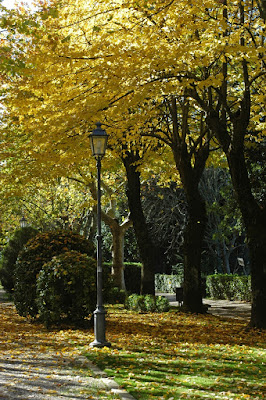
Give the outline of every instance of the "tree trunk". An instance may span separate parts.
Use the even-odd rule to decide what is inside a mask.
[[[266,210],[265,205],[259,205],[253,195],[247,169],[244,152],[244,139],[248,123],[245,119],[249,113],[245,111],[244,116],[241,112],[239,117],[234,119],[233,124],[233,133],[231,138],[230,138],[217,113],[210,114],[208,119],[209,125],[220,142],[227,157],[232,183],[237,197],[237,201],[241,212],[246,230],[247,240],[250,256],[251,283],[252,287],[252,304],[250,326],[258,328],[266,328],[266,314],[265,310],[266,304]]]
[[[150,237],[150,235],[142,209],[141,199],[140,178],[140,173],[137,169],[136,161],[137,163],[140,159],[138,153],[127,152],[122,160],[126,169],[127,179],[127,191],[128,203],[130,211],[130,217],[133,222],[134,229],[140,254],[141,260],[143,264],[141,279],[141,294],[155,294],[155,265],[157,260],[156,253],[156,249]]]
[[[266,329],[266,314],[265,310],[266,304],[266,218],[260,213],[258,214],[256,223],[251,223],[248,228],[248,243],[250,255],[251,269],[252,302],[251,318],[249,326],[261,329]]]
[[[230,252],[227,250],[225,241],[224,238],[221,244],[222,248],[223,260],[223,269],[225,274],[229,274],[231,273],[230,266],[229,257],[230,259]]]
[[[260,15],[264,22],[266,19],[266,0],[257,0],[257,4],[259,8],[260,14]]]
[[[115,217],[115,212],[116,202],[112,200],[112,191],[102,182],[102,186],[105,190],[110,196],[110,208],[106,212],[102,210],[101,216],[104,223],[110,228],[112,235],[112,275],[115,286],[123,290],[126,290],[124,275],[124,237],[126,232],[132,225],[132,221],[127,217],[124,222],[120,225],[118,221]],[[97,199],[96,187],[94,182],[92,182],[88,185],[91,193],[94,199]],[[96,205],[94,208],[94,212],[97,213]]]
[[[204,312],[202,300],[201,273],[201,261],[203,241],[206,223],[206,213],[205,204],[200,195],[198,189],[196,187],[192,199],[187,196],[188,204],[188,221],[184,235],[184,307],[187,312],[200,313]]]
[[[232,145],[227,152],[227,156],[234,189],[236,193],[237,199],[245,225],[250,256],[251,272],[252,298],[252,304],[250,326],[258,328],[266,328],[266,314],[265,310],[266,304],[266,208],[258,205],[252,194],[251,188],[244,156],[244,152],[235,151]]]
[[[131,221],[127,220],[122,224],[120,226],[118,221],[114,219],[108,223],[111,230],[112,236],[112,275],[115,286],[123,290],[126,290],[124,275],[124,237],[127,230],[131,225]]]
[[[176,99],[173,98],[170,106],[170,110],[173,121],[172,150],[176,166],[179,172],[186,198],[188,219],[184,234],[184,309],[189,312],[198,313],[203,313],[204,311],[202,300],[201,269],[201,265],[203,242],[207,219],[205,203],[199,191],[199,183],[203,173],[209,154],[209,144],[207,131],[203,128],[203,123],[200,127],[207,139],[203,141],[201,136],[197,147],[191,146],[187,144],[186,138],[189,131],[189,101],[185,101],[182,108],[182,116],[181,123],[179,123]],[[178,129],[181,124],[182,130]]]

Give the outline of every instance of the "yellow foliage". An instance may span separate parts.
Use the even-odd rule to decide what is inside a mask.
[[[207,89],[211,88],[214,96],[218,96],[224,83],[223,63],[227,62],[227,97],[230,111],[234,112],[240,104],[245,88],[241,67],[244,59],[248,62],[250,81],[252,88],[252,107],[260,106],[260,114],[265,114],[265,47],[262,33],[265,26],[252,2],[244,1],[245,23],[240,22],[239,1],[230,1],[226,8],[222,3],[205,0],[165,2],[161,1],[108,0],[96,2],[89,0],[63,1],[51,3],[51,7],[56,13],[36,13],[32,18],[38,23],[32,30],[24,34],[23,51],[19,56],[27,67],[7,82],[4,117],[5,125],[0,129],[4,138],[2,160],[8,158],[6,171],[12,170],[14,176],[21,176],[21,169],[39,177],[67,175],[69,171],[81,168],[94,168],[94,160],[90,157],[88,135],[99,119],[106,124],[105,128],[110,137],[109,143],[114,158],[109,154],[104,163],[113,167],[122,148],[130,142],[131,149],[154,143],[154,139],[143,139],[142,135],[158,124],[158,106],[167,98],[175,97],[182,98],[184,91],[196,87],[204,97]],[[251,127],[265,135],[265,124],[260,122],[258,115],[252,108]],[[191,144],[190,139],[198,136],[196,112],[191,137],[186,139],[187,144]],[[151,145],[149,160],[158,158]],[[201,105],[192,101],[192,106],[199,114]],[[23,21],[24,15],[17,16],[17,23]],[[28,173],[23,180],[30,179]]]

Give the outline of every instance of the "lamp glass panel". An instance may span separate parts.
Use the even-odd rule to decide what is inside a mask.
[[[20,221],[20,227],[23,228],[27,226],[27,222],[25,218],[26,217],[22,217]]]
[[[94,136],[94,138],[93,135],[90,138],[91,142],[91,146],[93,155],[96,156],[102,156],[105,154],[107,138],[106,137]]]

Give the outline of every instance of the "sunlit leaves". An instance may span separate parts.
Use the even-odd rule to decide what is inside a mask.
[[[149,2],[143,1],[123,1],[117,0],[100,2],[84,1],[61,2],[59,7],[52,6],[34,17],[40,22],[33,35],[26,35],[23,55],[26,65],[33,67],[22,70],[22,78],[12,83],[7,101],[11,118],[18,118],[19,124],[30,138],[30,142],[24,144],[24,150],[31,163],[38,165],[44,158],[47,164],[58,166],[80,165],[86,157],[87,147],[86,132],[92,128],[94,121],[106,119],[110,142],[113,150],[126,140],[125,132],[130,130],[130,140],[138,138],[148,118],[156,121],[155,107],[167,96],[182,96],[184,87],[189,88],[193,85],[202,93],[208,87],[216,88],[218,93],[223,82],[222,65],[226,60],[228,67],[229,102],[233,109],[238,105],[244,89],[240,66],[244,57],[250,64],[251,78],[261,71],[264,45],[258,32],[262,32],[263,24],[258,12],[249,1],[244,2],[247,25],[241,26],[239,18],[238,1],[231,1],[226,8],[222,2],[198,1]],[[264,89],[259,80],[254,95],[254,104],[263,104]],[[256,130],[265,129],[256,119],[254,110],[253,125]],[[240,42],[241,37],[245,37],[245,47]],[[223,16],[227,9],[227,21]],[[17,23],[24,18],[22,13]]]

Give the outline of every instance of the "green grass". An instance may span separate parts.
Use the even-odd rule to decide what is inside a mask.
[[[174,312],[163,314],[139,314],[132,312],[127,312],[116,307],[109,309],[107,335],[112,344],[110,349],[94,349],[86,352],[87,357],[94,362],[110,376],[131,393],[137,400],[168,399],[174,400],[181,399],[218,399],[223,400],[248,399],[257,400],[265,398],[266,357],[265,346],[265,333],[254,331],[245,332],[245,323],[232,320],[223,320],[213,316],[187,315]]]

